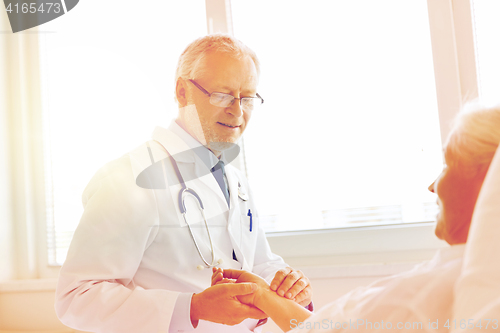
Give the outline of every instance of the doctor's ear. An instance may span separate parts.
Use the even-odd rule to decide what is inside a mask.
[[[188,101],[187,96],[188,93],[187,88],[187,83],[184,79],[180,78],[179,77],[176,83],[176,98],[178,102],[181,107],[185,107],[186,106]]]

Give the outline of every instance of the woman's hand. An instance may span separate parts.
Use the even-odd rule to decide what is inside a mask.
[[[292,300],[278,295],[275,291],[271,290],[267,282],[258,276],[246,271],[228,269],[224,270],[218,268],[213,270],[212,284],[237,283],[252,283],[257,285],[257,289],[252,292],[254,293],[236,296],[239,301],[246,304],[259,309],[273,320],[283,331],[287,332],[292,329],[290,320],[294,319],[298,322],[303,322],[312,314],[308,310]]]
[[[236,283],[236,279],[234,279],[224,278],[223,274],[223,270],[224,269],[220,268],[213,267],[212,270],[213,272],[211,285],[213,286],[215,285],[229,283]]]
[[[212,285],[220,284],[225,283],[233,283],[250,282],[255,283],[258,287],[254,293],[242,296],[236,297],[243,303],[255,306],[256,299],[264,292],[270,290],[269,286],[265,280],[258,276],[250,272],[241,270],[236,270],[230,269],[224,270],[221,268],[213,268]]]

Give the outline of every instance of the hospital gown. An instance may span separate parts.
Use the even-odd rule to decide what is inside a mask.
[[[452,328],[453,287],[460,274],[462,264],[465,245],[456,245],[438,250],[432,260],[418,265],[409,271],[379,280],[366,287],[360,287],[322,308],[316,313],[303,322],[291,321],[292,332],[296,333],[343,332],[353,331],[360,332],[375,331],[391,329],[407,332],[441,332],[448,331],[447,325]]]

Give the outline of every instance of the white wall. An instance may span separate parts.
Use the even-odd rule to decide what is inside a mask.
[[[56,279],[38,279],[36,280],[18,280],[0,283],[0,333],[22,332],[39,333],[65,333],[78,332],[64,326],[57,318],[54,308]]]
[[[313,299],[316,310],[355,288],[361,286],[365,286],[378,279],[410,269],[414,264],[432,257],[434,250],[425,251],[411,251],[395,253],[380,253],[376,259],[371,256],[364,256],[369,262],[363,260],[363,255],[346,255],[338,258],[332,257],[316,257],[284,258],[288,263],[295,268],[302,270],[310,279],[313,287]],[[5,333],[10,331],[38,333],[62,333],[79,332],[67,328],[57,320],[54,308],[54,299],[56,279],[38,279],[36,280],[19,280],[7,282],[0,282],[0,333]],[[270,320],[263,328],[263,333],[277,333],[282,331]],[[391,261],[384,259],[392,257]],[[341,264],[334,264],[334,262],[341,262]]]

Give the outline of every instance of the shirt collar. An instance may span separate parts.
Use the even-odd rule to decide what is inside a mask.
[[[219,160],[209,149],[204,146],[197,140],[187,132],[173,119],[168,129],[178,136],[181,140],[185,142],[191,151],[193,151],[208,168],[211,169],[216,165]],[[225,162],[223,153],[220,158]]]

